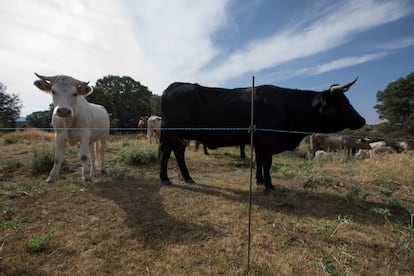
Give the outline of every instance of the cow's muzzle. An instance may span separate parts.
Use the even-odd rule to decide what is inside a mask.
[[[71,109],[67,108],[59,107],[61,108],[57,108],[55,114],[60,117],[65,118],[69,117],[73,114],[72,113]]]

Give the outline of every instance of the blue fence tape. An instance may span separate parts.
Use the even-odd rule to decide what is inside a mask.
[[[307,135],[316,134],[331,135],[329,136],[340,135],[337,133],[319,133],[303,131],[299,131],[276,129],[270,129],[256,128],[254,125],[253,127],[235,128],[230,128],[228,127],[224,128],[206,127],[208,128],[190,127],[161,128],[149,128],[152,130],[175,131],[229,131],[248,132],[252,131],[259,132],[288,133],[293,134],[300,134]],[[342,136],[346,136],[356,138],[376,140],[401,141],[414,142],[414,138],[391,137],[371,136],[354,135],[344,134],[339,134]],[[0,132],[5,131],[14,131],[18,130],[22,131],[29,130],[40,130],[44,131],[65,130],[75,131],[78,130],[82,130],[85,128],[26,128],[23,127],[19,128],[0,128]],[[147,128],[109,128],[110,131],[133,131],[140,132],[147,131]],[[90,130],[108,130],[108,128],[87,128]]]

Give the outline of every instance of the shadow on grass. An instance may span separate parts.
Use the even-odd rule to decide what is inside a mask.
[[[189,221],[182,221],[170,215],[162,204],[164,199],[160,192],[161,188],[172,189],[170,193],[174,193],[178,190],[188,193],[200,194],[245,204],[249,203],[249,193],[246,189],[214,186],[207,183],[187,184],[177,184],[167,187],[163,187],[157,178],[149,177],[144,180],[140,178],[132,178],[118,183],[109,179],[91,186],[91,191],[100,196],[111,200],[120,206],[127,214],[126,225],[132,230],[134,238],[140,241],[146,248],[157,249],[169,244],[190,244],[223,234],[211,225],[193,223]],[[265,192],[254,185],[252,203],[261,209],[301,217],[311,217],[317,219],[330,219],[334,220],[340,215],[352,216],[353,221],[365,225],[374,224],[382,226],[385,222],[385,218],[371,210],[375,208],[389,209],[391,213],[390,221],[398,221],[404,224],[409,223],[409,215],[406,210],[397,206],[365,200],[349,202],[344,195],[322,192],[311,192],[307,190],[288,189],[277,187],[273,192]],[[177,202],[181,199],[177,197]]]
[[[156,179],[146,179],[144,183],[141,179],[129,178],[128,180],[117,183],[111,180],[99,182],[99,184],[91,185],[91,191],[100,196],[112,200],[117,204],[126,212],[127,216],[125,223],[133,232],[133,237],[141,242],[146,248],[153,249],[160,249],[163,245],[174,244],[187,244],[199,241],[219,234],[214,228],[207,225],[200,225],[189,222],[181,221],[171,216],[164,208],[163,203],[163,199],[160,194],[160,188],[162,187]]]
[[[312,217],[316,219],[335,219],[340,215],[351,215],[355,222],[368,225],[373,224],[383,225],[386,222],[384,217],[371,211],[375,208],[388,209],[392,215],[388,218],[392,221],[403,223],[405,225],[409,223],[410,216],[407,210],[394,204],[380,203],[366,200],[348,201],[344,195],[320,192],[311,192],[305,189],[301,190],[289,189],[277,187],[272,192],[265,192],[262,187],[254,185],[253,187],[252,204],[260,208],[276,212],[280,212],[293,215],[307,217]],[[222,187],[213,186],[203,183],[194,184],[172,185],[176,188],[217,197],[248,204],[249,200],[249,191]]]

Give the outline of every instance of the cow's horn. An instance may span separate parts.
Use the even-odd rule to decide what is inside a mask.
[[[345,92],[358,80],[358,76],[356,76],[356,78],[354,80],[349,83],[341,85],[334,85],[330,87],[330,91],[332,92],[339,91]]]
[[[57,77],[48,76],[44,76],[40,75],[35,72],[35,75],[42,80],[50,82],[51,82]]]
[[[86,86],[89,84],[89,80],[88,82],[79,81],[79,86]]]

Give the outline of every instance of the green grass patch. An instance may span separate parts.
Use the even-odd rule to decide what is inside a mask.
[[[124,164],[129,165],[137,166],[138,165],[146,165],[156,163],[158,154],[157,149],[151,146],[139,146],[136,142],[124,147],[118,155],[117,157],[117,161]]]

